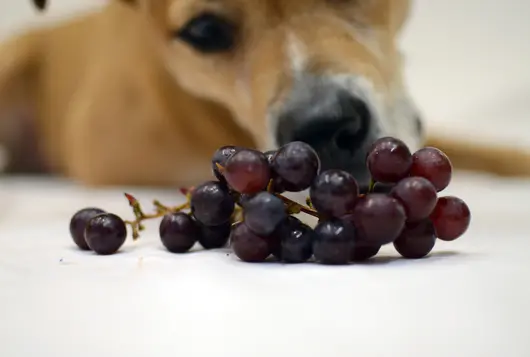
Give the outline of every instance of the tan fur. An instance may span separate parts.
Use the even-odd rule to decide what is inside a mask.
[[[267,144],[266,107],[273,101],[280,103],[290,84],[289,72],[285,67],[285,31],[296,34],[307,44],[314,71],[355,71],[371,79],[382,90],[401,80],[400,55],[395,47],[396,37],[408,15],[409,0],[375,0],[371,2],[302,0],[278,1],[225,0],[221,10],[234,19],[245,18],[244,40],[236,52],[205,58],[183,44],[170,42],[169,36],[195,13],[220,3],[198,0],[143,0],[135,6],[116,0],[100,11],[48,29],[37,30],[14,38],[0,47],[0,144],[7,146],[12,155],[12,168],[36,166],[44,162],[49,170],[94,185],[126,184],[143,185],[190,185],[211,177],[209,160],[216,147],[229,144],[264,148]],[[457,167],[508,175],[530,175],[530,155],[517,150],[479,146],[433,137],[428,142],[447,152]],[[384,61],[340,30],[337,21],[354,18],[362,25],[373,30]],[[31,151],[27,139],[16,140],[29,124],[20,119],[21,113],[35,117],[38,149]],[[34,160],[24,160],[32,152],[41,153],[42,157]],[[251,94],[247,99],[245,89],[239,88],[243,77]],[[290,15],[307,9],[308,15],[294,18]],[[250,78],[244,77],[249,73],[259,74]],[[516,154],[521,160],[512,160]],[[319,41],[327,36],[329,41]]]

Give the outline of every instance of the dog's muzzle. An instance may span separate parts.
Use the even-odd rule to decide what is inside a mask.
[[[322,170],[333,169],[340,169],[351,172],[363,187],[368,184],[370,178],[365,163],[367,151],[379,133],[377,122],[366,100],[343,88],[338,88],[333,85],[320,85],[293,91],[293,97],[289,99],[277,117],[276,134],[277,145],[282,145],[292,141],[303,141],[312,146],[318,152],[322,165]]]

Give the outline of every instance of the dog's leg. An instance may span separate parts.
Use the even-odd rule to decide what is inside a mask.
[[[40,32],[30,32],[10,40],[0,45],[0,145],[2,153],[0,160],[0,170],[10,172],[39,172],[43,170],[42,161],[39,157],[37,146],[35,102],[36,81],[40,57],[39,52]]]
[[[429,135],[427,138],[426,146],[434,146],[445,152],[449,157],[456,169],[484,172],[505,177],[530,177],[530,150],[509,145],[489,144],[482,144],[476,141],[461,139],[452,139],[445,136],[433,135]]]

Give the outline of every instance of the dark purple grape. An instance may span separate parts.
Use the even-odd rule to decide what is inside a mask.
[[[341,265],[348,264],[350,260],[351,250],[353,249],[356,235],[354,226],[348,222],[335,219],[320,222],[314,229],[315,236],[313,246],[313,253],[317,261],[323,264],[334,265]]]
[[[235,203],[228,189],[221,183],[213,181],[208,181],[198,186],[193,190],[190,203],[191,205],[191,210],[196,219],[203,224],[210,226],[220,225],[229,221],[234,211]]]
[[[446,241],[452,241],[462,236],[467,230],[470,224],[471,218],[470,210],[467,204],[460,198],[452,196],[447,196],[445,197],[440,197],[433,212],[430,216],[435,228],[436,236],[440,239]]]
[[[412,155],[412,164],[410,172],[411,176],[423,177],[429,180],[434,186],[438,192],[444,190],[450,183],[452,175],[452,165],[447,155],[437,148],[431,147],[427,147],[419,150]]]
[[[201,245],[204,249],[215,249],[222,248],[226,246],[228,242],[231,230],[231,223],[227,222],[219,226],[206,226],[199,223],[200,228],[200,232],[198,240]]]
[[[394,187],[390,193],[390,195],[398,200],[402,204],[405,209],[408,221],[417,221],[427,218],[433,211],[437,201],[437,193],[435,188],[430,181],[421,177],[409,177],[402,180]]]
[[[246,194],[254,194],[266,190],[271,177],[271,170],[268,161],[264,154],[258,151],[249,149],[242,149],[236,153],[227,160],[223,174],[229,186],[239,193]]]
[[[321,214],[327,217],[340,217],[353,210],[358,198],[359,192],[358,184],[353,176],[345,171],[333,169],[322,172],[313,182],[310,189],[310,197],[313,207]]]
[[[111,255],[117,252],[122,246],[126,240],[127,232],[126,226],[123,220],[117,215],[110,213],[102,213],[89,220],[84,233],[86,241],[91,250],[100,255]]]
[[[280,184],[286,191],[295,192],[302,191],[310,187],[312,182],[318,174],[320,169],[320,160],[317,154],[311,146],[303,142],[295,141],[282,146],[274,157],[272,165],[273,171],[281,180]]]
[[[429,219],[415,222],[408,222],[399,237],[394,242],[394,246],[400,255],[408,259],[419,259],[424,257],[431,252],[435,245],[436,238],[433,225]]]
[[[287,214],[285,206],[282,200],[271,193],[265,192],[261,192],[245,202],[243,213],[245,223],[255,234],[262,236],[267,236],[273,233],[273,232],[282,221],[287,218]]]
[[[232,228],[230,238],[232,249],[235,255],[241,260],[245,262],[263,262],[271,255],[271,248],[267,239],[253,233],[243,222],[238,222]]]
[[[184,253],[189,251],[196,242],[200,234],[199,226],[190,215],[182,212],[178,212],[176,213],[171,213],[164,216],[159,225],[159,235],[164,246],[169,252],[176,253]]]
[[[226,164],[226,161],[234,154],[239,150],[234,146],[224,146],[215,151],[212,160],[212,169],[214,174],[219,181],[225,182],[225,180],[217,165],[218,164],[225,168]]]
[[[351,260],[354,262],[360,262],[365,261],[377,255],[381,247],[380,245],[371,245],[361,242],[356,242],[351,252]]]
[[[70,234],[75,244],[82,250],[91,250],[85,240],[84,232],[89,220],[98,215],[106,212],[101,209],[93,207],[87,207],[76,212],[71,219],[69,227]]]
[[[367,157],[367,165],[372,177],[374,181],[385,183],[396,183],[407,176],[408,176],[412,163],[412,156],[410,150],[404,142],[398,139],[389,137],[384,137],[375,141],[371,148]]]
[[[282,182],[281,178],[276,175],[273,169],[271,173],[272,185],[272,191],[276,193],[281,193],[285,192],[285,190],[282,184]],[[271,166],[272,169],[274,158],[277,152],[278,151],[269,151],[265,152],[265,156],[266,156],[270,166]]]
[[[377,194],[373,193],[360,198],[352,214],[345,216],[344,219],[353,223],[356,228],[356,232],[359,240],[373,246],[388,244],[394,241],[399,235],[405,224],[406,218],[405,210],[401,204],[395,199],[384,194]]]
[[[282,222],[282,223],[274,234],[277,238],[279,243],[273,250],[274,255],[279,259],[287,263],[301,263],[305,262],[313,256],[313,245],[315,234],[312,228],[302,222],[298,219],[290,215],[289,218]]]

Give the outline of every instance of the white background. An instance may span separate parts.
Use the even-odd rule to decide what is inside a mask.
[[[474,218],[467,234],[456,242],[437,244],[431,258],[414,262],[398,259],[390,246],[385,248],[380,259],[371,264],[344,267],[284,266],[275,264],[247,265],[222,252],[200,252],[178,257],[164,252],[158,239],[156,223],[150,224],[139,244],[128,242],[119,256],[99,257],[78,252],[68,237],[67,224],[73,212],[83,206],[97,205],[128,218],[130,213],[120,190],[92,190],[61,182],[0,179],[0,357],[152,357],[272,357],[416,357],[530,357],[530,336],[528,331],[530,291],[529,234],[530,182],[460,173],[446,193],[458,195],[469,203]],[[447,130],[451,135],[480,136],[507,142],[530,144],[530,20],[530,0],[419,0],[402,42],[408,56],[407,76],[413,93],[433,130]],[[27,0],[0,0],[0,37],[39,21]],[[75,10],[97,5],[97,0],[52,0],[52,16],[63,16]],[[182,199],[173,192],[150,192],[130,188],[144,203],[156,197],[168,202]]]

